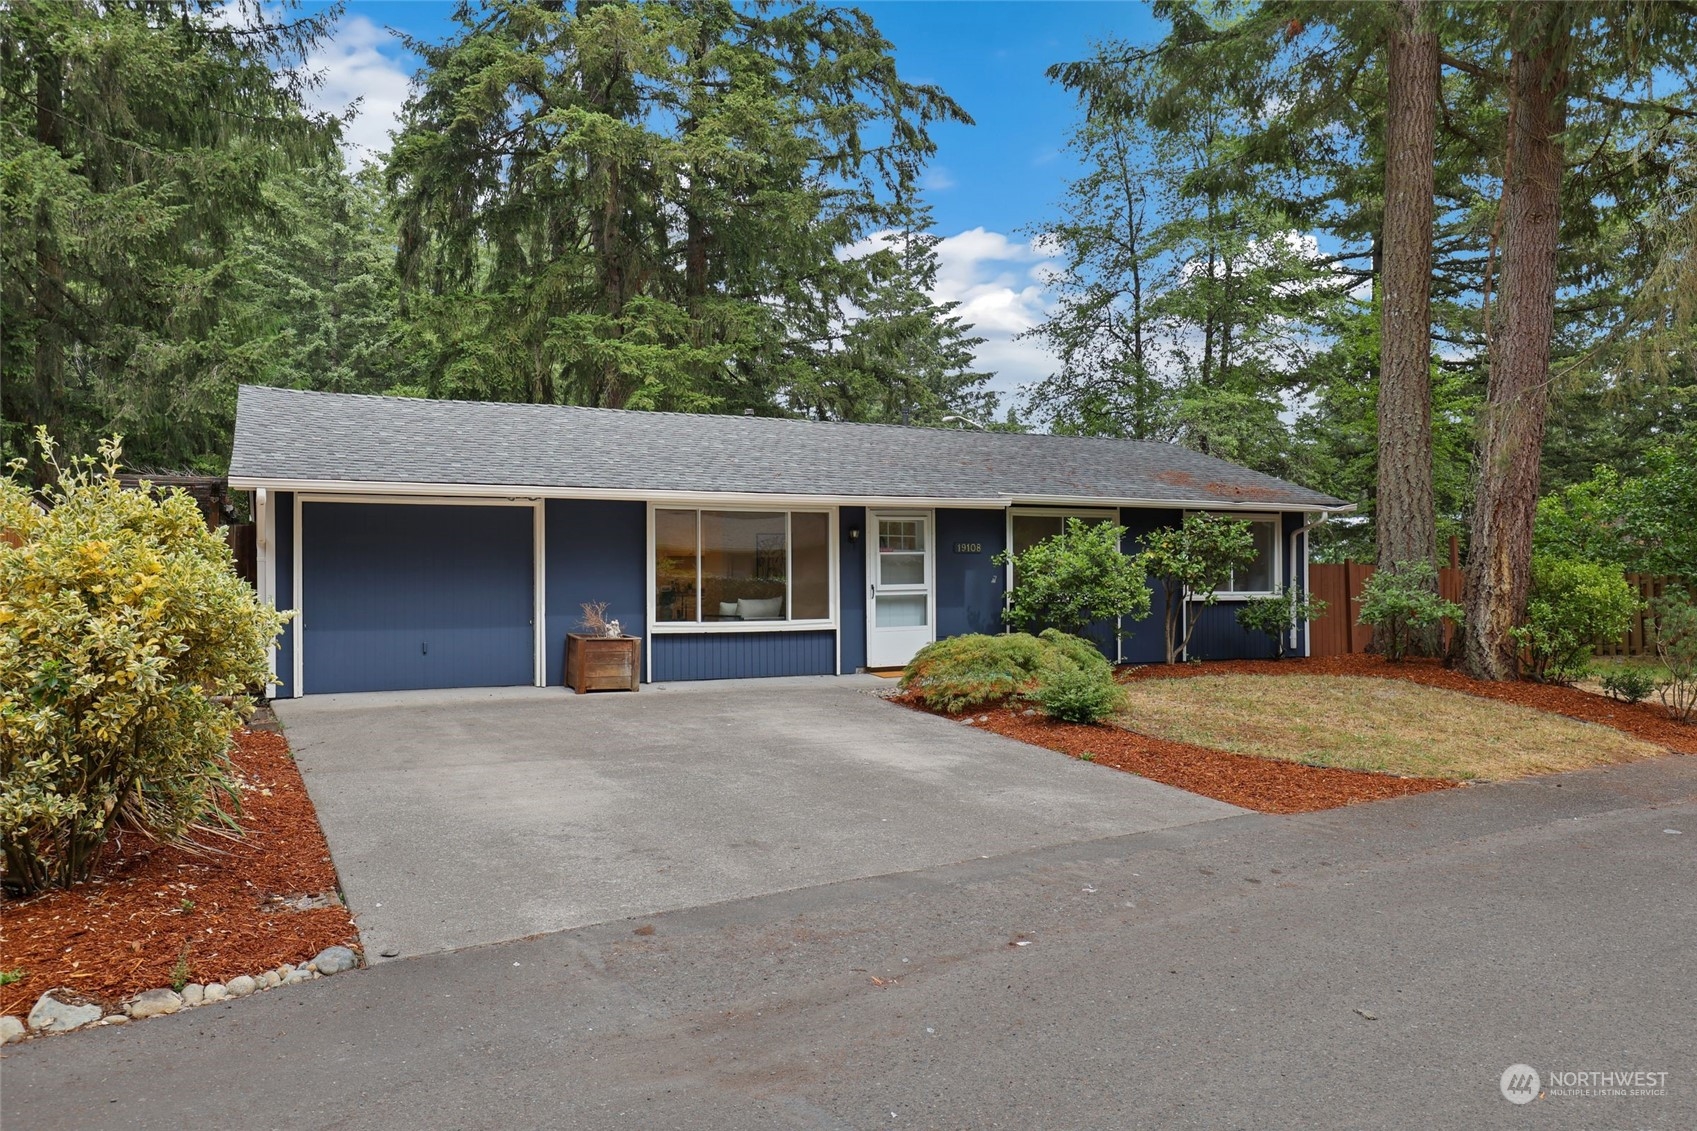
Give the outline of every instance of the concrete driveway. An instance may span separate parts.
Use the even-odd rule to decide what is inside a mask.
[[[635,916],[1216,819],[1244,810],[886,703],[870,692],[890,685],[869,676],[644,686],[642,692],[578,696],[559,688],[393,693],[316,697],[276,704],[326,833],[370,960],[479,945]]]

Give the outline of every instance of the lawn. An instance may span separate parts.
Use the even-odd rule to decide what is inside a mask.
[[[1224,674],[1205,678],[1132,680],[1125,685],[1130,700],[1117,725],[1157,738],[1250,755],[1322,766],[1442,779],[1488,781],[1580,769],[1658,755],[1665,749],[1616,730],[1524,707],[1405,681],[1345,676]]]

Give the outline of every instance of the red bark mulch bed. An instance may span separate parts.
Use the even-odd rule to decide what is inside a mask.
[[[1244,755],[1149,737],[1109,725],[1090,726],[1055,722],[1038,715],[1027,716],[1006,707],[971,713],[977,727],[1076,757],[1089,752],[1093,761],[1192,792],[1261,812],[1288,814],[1323,810],[1361,802],[1454,788],[1455,782],[1314,766]]]
[[[109,843],[95,879],[76,888],[7,902],[0,928],[0,969],[26,972],[24,979],[0,988],[0,1013],[23,1016],[48,989],[64,987],[110,1008],[137,991],[171,985],[180,956],[186,959],[191,982],[209,983],[307,961],[326,946],[358,946],[352,915],[340,904],[308,910],[283,909],[281,901],[336,893],[337,882],[329,851],[304,785],[281,734],[243,730],[230,754],[242,785],[241,841],[212,840],[219,853],[207,855],[155,844],[132,834]]]
[[[1077,757],[1089,752],[1093,761],[1212,798],[1266,813],[1299,813],[1457,787],[1457,782],[1307,765],[1228,752],[1151,737],[1110,725],[1088,726],[1061,723],[1003,706],[957,716],[985,730]],[[1659,703],[1626,704],[1574,688],[1535,683],[1479,681],[1429,660],[1409,660],[1393,664],[1376,655],[1358,655],[1278,661],[1211,661],[1200,664],[1154,665],[1121,671],[1120,679],[1194,678],[1228,674],[1362,676],[1403,680],[1505,702],[1618,729],[1676,753],[1697,754],[1697,726],[1673,721]],[[920,711],[928,709],[905,694],[895,700]]]
[[[1199,664],[1151,665],[1125,671],[1120,678],[1127,681],[1150,678],[1187,678],[1232,674],[1349,676],[1399,679],[1514,704],[1617,729],[1677,753],[1697,755],[1697,725],[1675,722],[1657,700],[1630,705],[1572,687],[1526,682],[1493,682],[1474,679],[1433,660],[1413,659],[1391,664],[1376,654],[1353,654],[1342,656],[1274,661],[1210,661]]]

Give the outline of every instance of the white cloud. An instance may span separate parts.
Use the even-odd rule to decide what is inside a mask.
[[[986,340],[977,350],[977,367],[996,373],[989,387],[1001,396],[1004,409],[1013,403],[1020,388],[1047,377],[1055,368],[1053,356],[1038,342],[1018,337],[1044,320],[1053,306],[1044,286],[1058,269],[1049,256],[1056,249],[1016,239],[980,226],[941,239],[936,248],[938,272],[930,297],[940,303],[960,303],[955,314],[973,326],[973,334]],[[892,232],[877,232],[844,249],[845,258],[869,254],[895,238]]]
[[[312,108],[341,116],[353,110],[355,116],[343,126],[343,151],[348,163],[356,166],[389,150],[389,132],[397,128],[400,113],[409,93],[410,69],[393,35],[364,16],[356,15],[341,21],[330,39],[320,44],[306,59],[305,68],[321,80],[306,96]]]
[[[949,170],[945,167],[939,165],[929,167],[922,176],[921,187],[929,192],[938,192],[954,188],[957,182]]]
[[[1040,247],[979,227],[943,239],[938,246],[938,280],[932,296],[935,301],[961,303],[956,313],[974,326],[974,332],[987,340],[978,349],[978,366],[997,373],[990,387],[1003,397],[1004,408],[1020,388],[1048,376],[1054,370],[1054,359],[1039,342],[1018,337],[1036,326],[1048,315],[1051,305],[1044,284],[1055,269]]]

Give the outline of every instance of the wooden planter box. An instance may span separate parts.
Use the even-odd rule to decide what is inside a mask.
[[[607,637],[573,633],[566,637],[565,685],[580,693],[601,690],[639,690],[641,669],[640,654],[641,638],[634,636]]]

